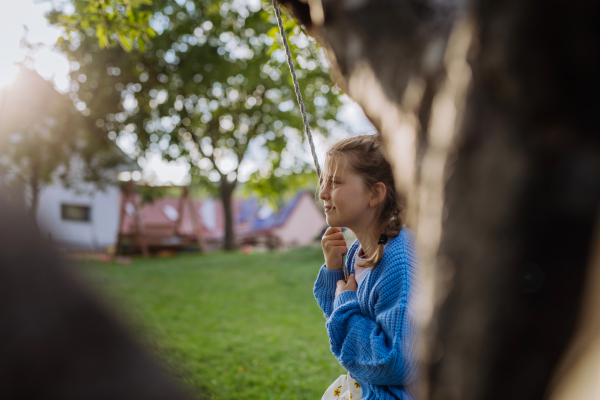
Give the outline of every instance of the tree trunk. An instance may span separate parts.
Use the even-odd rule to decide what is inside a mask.
[[[444,223],[439,256],[455,272],[450,293],[437,313],[438,339],[445,349],[441,358],[432,365],[430,377],[434,398],[463,399],[533,399],[545,397],[554,370],[572,335],[580,306],[582,288],[591,251],[590,246],[600,198],[600,144],[597,133],[595,111],[599,107],[597,71],[600,67],[600,58],[585,55],[597,52],[600,36],[591,15],[597,15],[598,6],[590,3],[496,0],[477,1],[473,11],[479,27],[472,59],[473,80],[452,174],[447,184],[445,205],[448,217]]]
[[[29,212],[31,219],[37,223],[37,211],[39,203],[40,183],[40,173],[39,169],[40,167],[38,159],[34,159],[32,163],[31,174],[29,181],[29,185],[31,193],[31,202]]]
[[[540,399],[551,390],[551,378],[573,334],[581,303],[582,284],[591,267],[591,244],[600,198],[600,145],[595,112],[600,105],[598,81],[600,32],[596,29],[599,6],[593,2],[582,3],[503,0],[475,0],[463,11],[461,2],[364,0],[357,1],[281,0],[326,46],[336,79],[384,135],[399,189],[409,196],[410,224],[417,232],[426,283],[422,320],[428,327],[422,348],[426,370],[421,399]]]
[[[224,250],[229,251],[236,249],[235,241],[234,222],[234,218],[232,204],[232,195],[237,183],[237,179],[232,182],[229,182],[226,175],[222,175],[220,184],[221,198],[224,210],[225,220]]]

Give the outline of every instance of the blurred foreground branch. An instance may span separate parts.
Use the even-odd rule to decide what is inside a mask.
[[[173,400],[186,398],[163,368],[132,337],[131,333],[115,320],[91,292],[67,270],[47,242],[42,240],[32,220],[0,199],[0,368],[3,372],[0,388],[3,399],[84,399],[113,400],[156,399]]]

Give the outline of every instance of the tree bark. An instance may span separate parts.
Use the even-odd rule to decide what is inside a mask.
[[[447,184],[445,205],[448,217],[444,223],[439,256],[455,273],[448,296],[437,313],[437,338],[444,348],[442,357],[432,365],[430,377],[434,398],[479,399],[531,399],[544,397],[553,372],[572,335],[581,300],[582,288],[591,251],[590,247],[600,196],[600,145],[592,111],[599,106],[596,72],[600,66],[598,57],[587,58],[584,53],[595,52],[600,36],[589,16],[597,12],[597,5],[588,4],[505,1],[477,1],[473,11],[478,24],[477,47],[472,55],[473,82],[463,127],[459,132],[456,162],[451,166],[453,172]],[[573,49],[573,43],[580,43],[581,48]]]
[[[504,0],[474,0],[466,10],[460,2],[380,0],[349,1],[311,0],[308,5],[296,0],[281,0],[326,46],[335,77],[383,134],[399,189],[409,196],[410,226],[417,230],[427,287],[422,316],[428,327],[423,343],[426,386],[419,397],[435,399],[543,399],[548,393],[552,375],[573,334],[581,302],[582,285],[593,264],[590,260],[592,235],[600,201],[600,144],[595,111],[600,106],[598,81],[600,36],[595,19],[600,7],[595,2],[555,2]],[[470,41],[469,53],[463,50]]]
[[[231,182],[228,181],[226,175],[222,175],[220,184],[221,198],[224,210],[225,220],[224,250],[229,251],[236,249],[234,227],[234,220],[232,200],[233,192],[237,184],[237,179]]]

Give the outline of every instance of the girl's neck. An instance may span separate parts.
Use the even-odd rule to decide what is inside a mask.
[[[370,257],[374,252],[377,246],[378,238],[372,231],[368,230],[361,231],[353,231],[360,244],[363,249],[364,253],[366,257]]]

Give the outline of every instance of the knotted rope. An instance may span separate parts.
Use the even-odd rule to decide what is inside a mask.
[[[305,108],[303,101],[294,67],[290,49],[288,43],[279,8],[277,4],[277,0],[272,0],[273,6],[275,11],[280,32],[285,49],[287,58],[287,62],[290,70],[297,99],[299,104],[306,133],[311,150],[312,156],[319,180],[321,179],[321,171],[316,153],[311,131],[309,126]],[[348,281],[349,274],[345,262],[345,255],[342,258],[342,269],[344,273],[345,280]]]

